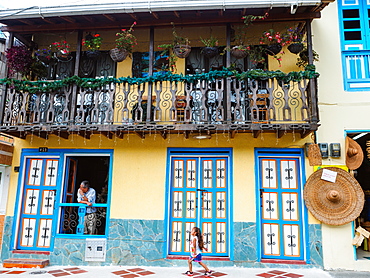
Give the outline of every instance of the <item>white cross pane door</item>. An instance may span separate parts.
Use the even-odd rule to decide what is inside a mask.
[[[203,252],[204,255],[217,256],[229,256],[229,218],[230,212],[228,180],[228,157],[172,157],[171,162],[171,177],[169,203],[169,255],[189,255],[190,233],[192,228],[197,225],[202,231],[205,244],[208,250]]]
[[[50,250],[51,246],[51,240],[53,225],[55,225],[55,198],[57,187],[57,175],[59,160],[58,158],[27,158],[24,170],[23,181],[23,191],[21,203],[21,209],[17,245],[17,249],[30,250]]]
[[[301,196],[301,186],[299,158],[279,158],[259,157],[259,181],[260,203],[261,252],[262,259],[275,259],[298,260],[304,259],[303,234],[304,236],[303,217],[303,204]]]

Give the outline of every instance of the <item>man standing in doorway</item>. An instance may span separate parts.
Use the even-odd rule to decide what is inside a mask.
[[[81,182],[80,187],[77,194],[77,200],[79,203],[83,203],[88,205],[89,207],[86,208],[86,213],[84,219],[84,234],[95,234],[96,232],[96,225],[97,219],[96,212],[96,208],[92,207],[91,206],[96,203],[95,202],[96,198],[96,193],[94,189],[90,187],[90,186],[89,182],[85,180]]]

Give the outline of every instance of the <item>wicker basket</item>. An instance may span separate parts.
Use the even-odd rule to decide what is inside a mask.
[[[308,148],[308,158],[310,166],[318,166],[322,165],[322,158],[320,149],[318,145],[319,144],[310,144]]]
[[[128,55],[129,54],[127,50],[123,49],[122,49],[115,48],[110,50],[110,55],[111,59],[115,62],[121,62],[125,60]]]
[[[177,45],[175,46],[174,46],[173,50],[176,56],[180,58],[187,58],[191,51],[191,46],[189,45]]]
[[[208,58],[212,58],[218,55],[219,54],[219,50],[218,47],[204,47],[201,52],[204,56]]]

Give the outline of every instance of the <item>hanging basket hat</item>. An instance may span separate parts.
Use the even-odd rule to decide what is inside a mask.
[[[362,211],[364,204],[364,193],[361,187],[355,178],[351,176],[348,172],[336,167],[328,167],[320,169],[312,174],[308,179],[305,185],[303,196],[307,207],[314,217],[326,224],[331,225],[344,225],[356,219]],[[334,182],[332,182],[322,179],[322,174],[325,169],[338,173]]]
[[[363,161],[364,157],[364,155],[361,146],[354,140],[347,136],[346,139],[346,146],[345,150],[346,156],[346,165],[350,170],[354,170],[360,167]]]

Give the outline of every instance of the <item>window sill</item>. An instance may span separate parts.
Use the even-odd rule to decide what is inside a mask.
[[[27,254],[44,255],[50,255],[50,252],[48,251],[43,251],[27,250],[12,250],[11,252],[14,254]]]
[[[268,263],[285,264],[290,264],[301,265],[305,265],[308,264],[304,261],[300,260],[289,260],[273,259],[261,259],[261,263]]]

